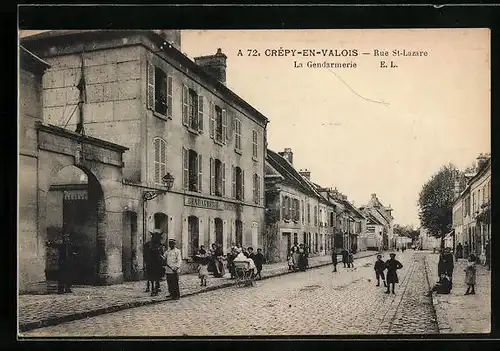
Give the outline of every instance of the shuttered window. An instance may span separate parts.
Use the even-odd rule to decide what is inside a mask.
[[[189,90],[187,86],[183,84],[182,97],[182,121],[183,125],[188,126],[189,124]]]
[[[166,142],[162,138],[154,138],[153,145],[154,143],[154,183],[163,185],[162,177],[166,175],[167,171],[166,170]]]
[[[189,158],[188,149],[187,149],[183,147],[182,152],[183,175],[183,186],[184,190],[188,190],[189,186]]]
[[[168,77],[167,75],[167,117],[172,118],[173,112],[172,106],[173,104],[173,77],[169,75]]]
[[[241,150],[241,122],[237,117],[235,120],[235,147],[237,150]]]
[[[212,140],[215,136],[215,105],[212,101],[210,104],[209,119],[209,130],[210,138],[212,138]]]
[[[227,127],[228,123],[227,118],[227,114],[225,109],[222,109],[222,140],[220,140],[224,143],[227,143],[228,138],[228,134],[227,132],[228,128]]]
[[[252,133],[252,156],[255,158],[257,158],[258,154],[258,136],[257,131],[253,130]]]
[[[204,116],[204,100],[203,96],[199,95],[198,98],[198,130],[199,132],[203,132]]]
[[[202,188],[203,170],[203,166],[202,155],[200,154],[198,154],[198,186],[197,190],[201,193],[202,192]]]

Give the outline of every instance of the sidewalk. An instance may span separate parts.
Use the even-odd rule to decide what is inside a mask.
[[[436,313],[440,333],[446,334],[469,333],[491,333],[491,271],[488,271],[485,266],[477,264],[477,274],[476,295],[463,296],[468,286],[465,283],[465,275],[464,271],[466,264],[466,259],[459,259],[455,264],[453,278],[453,289],[449,295],[439,295],[434,293],[432,298]],[[439,254],[428,254],[426,260],[429,283],[431,287],[437,282],[438,278],[437,268],[439,259]]]
[[[49,295],[20,295],[18,301],[19,328],[21,332],[33,329],[66,322],[135,307],[167,301],[165,297],[167,289],[166,282],[162,282],[162,292],[155,298],[144,292],[146,284],[144,280],[108,286],[73,286],[73,293],[60,295],[55,294]],[[207,287],[201,287],[197,274],[180,275],[179,285],[183,297],[234,285],[235,281],[228,278],[215,278],[210,276],[207,281]],[[261,275],[263,279],[289,274],[287,261],[273,264],[264,265]],[[320,267],[331,264],[331,255],[308,258],[310,268]],[[376,251],[363,251],[354,255],[355,259],[375,255]]]

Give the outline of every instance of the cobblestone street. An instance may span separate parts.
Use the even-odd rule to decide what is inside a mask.
[[[232,287],[183,298],[178,301],[170,301],[71,322],[51,327],[37,329],[23,334],[27,336],[138,336],[265,335],[387,334],[414,334],[439,333],[430,297],[425,297],[428,287],[424,257],[427,253],[408,251],[397,256],[404,266],[399,272],[400,284],[396,285],[396,294],[384,294],[384,287],[376,287],[373,269],[374,256],[357,259],[355,268],[341,268],[334,274],[330,266],[256,282],[256,287],[242,288]]]

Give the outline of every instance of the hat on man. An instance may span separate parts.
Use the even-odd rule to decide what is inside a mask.
[[[170,242],[176,243],[176,240],[172,238],[167,241]]]
[[[392,252],[391,251],[389,255],[392,257],[395,257],[396,255],[396,253]]]

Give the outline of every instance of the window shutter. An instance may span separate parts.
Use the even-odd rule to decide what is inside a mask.
[[[154,183],[159,183],[160,181],[160,140],[155,138],[154,143]]]
[[[204,99],[202,95],[199,95],[198,98],[198,131],[201,132],[203,131],[204,111]]]
[[[173,96],[173,77],[169,75],[167,77],[167,85],[166,83],[167,89],[167,117],[172,118],[172,112]]]
[[[225,143],[226,143],[228,138],[227,133],[227,114],[225,109],[222,109],[222,142]]]
[[[183,103],[182,112],[182,124],[188,126],[189,124],[189,115],[188,111],[189,107],[188,101],[189,97],[189,90],[187,86],[183,84],[182,97],[182,105]]]
[[[183,154],[183,184],[184,190],[188,190],[189,178],[189,158],[188,151],[187,149],[183,147],[182,156]]]
[[[286,203],[285,198],[286,200],[285,196],[282,196],[282,218],[285,218],[286,216]]]
[[[162,179],[166,174],[166,144],[164,140],[162,139],[159,140],[160,144],[160,169],[159,182],[163,183]]]
[[[225,196],[226,180],[225,163],[222,163],[222,196]]]
[[[215,106],[213,102],[210,103],[209,118],[209,130],[210,138],[214,139],[215,123]]]
[[[155,66],[150,62],[148,62],[147,77],[148,82],[147,97],[147,108],[154,109],[155,105]]]
[[[244,170],[241,170],[241,181],[242,187],[241,192],[242,190],[241,197],[241,201],[244,201],[245,197],[245,175]]]
[[[203,167],[202,156],[200,153],[198,156],[198,192],[202,192],[202,188],[203,172]]]
[[[212,158],[210,158],[210,191],[211,195],[214,195],[215,193],[215,160]]]
[[[236,198],[236,170],[235,166],[232,166],[232,198]]]

